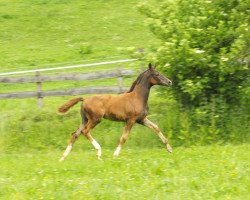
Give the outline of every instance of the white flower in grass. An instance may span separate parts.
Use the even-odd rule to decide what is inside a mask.
[[[221,60],[225,62],[229,60],[229,59],[225,57],[221,57]]]
[[[195,53],[200,54],[206,52],[204,50],[196,49],[195,48]]]
[[[167,63],[163,66],[165,67],[169,67],[170,65],[170,63]]]

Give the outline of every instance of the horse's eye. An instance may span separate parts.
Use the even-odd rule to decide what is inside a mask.
[[[159,76],[159,73],[157,73],[153,75],[158,76]]]

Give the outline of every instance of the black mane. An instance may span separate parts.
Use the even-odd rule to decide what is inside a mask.
[[[129,90],[129,91],[126,92],[129,93],[133,91],[136,85],[140,83],[144,75],[148,70],[145,71],[139,75],[135,81],[134,81]]]

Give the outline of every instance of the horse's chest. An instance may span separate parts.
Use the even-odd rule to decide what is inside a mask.
[[[146,105],[147,106],[140,105],[142,106],[135,107],[134,112],[134,114],[135,118],[140,119],[142,119],[146,117],[148,113],[148,106]]]
[[[144,106],[141,112],[140,117],[141,118],[145,118],[147,116],[148,112],[148,106],[145,107]]]

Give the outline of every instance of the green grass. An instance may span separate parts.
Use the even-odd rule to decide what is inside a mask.
[[[248,199],[249,183],[249,133],[247,129],[248,119],[245,113],[241,118],[241,109],[230,118],[224,114],[219,117],[224,118],[228,123],[216,125],[211,111],[211,118],[201,112],[196,113],[196,120],[192,120],[192,113],[181,109],[170,93],[161,96],[157,95],[159,88],[153,90],[150,95],[149,104],[150,109],[149,118],[158,124],[161,129],[169,139],[174,148],[174,154],[167,154],[159,139],[150,129],[136,125],[133,129],[127,142],[118,159],[112,159],[113,150],[116,146],[123,129],[123,124],[105,120],[92,131],[93,135],[103,148],[103,161],[97,161],[92,145],[86,140],[79,139],[67,160],[63,163],[57,162],[61,155],[72,132],[76,129],[80,122],[79,105],[74,107],[67,115],[57,115],[57,107],[72,97],[52,97],[44,99],[44,109],[38,109],[36,105],[36,99],[18,99],[0,100],[0,199],[102,199],[106,200],[115,199],[176,199],[234,199]],[[149,46],[158,42],[143,23],[144,19],[135,8],[139,0],[100,0],[96,1],[76,0],[11,0],[0,0],[0,72],[42,68],[53,66],[121,59],[127,57],[120,49],[130,47],[140,48],[144,47],[146,51]],[[100,81],[62,82],[42,84],[44,90],[100,85],[117,85],[117,79],[109,79]],[[36,90],[36,84],[0,84],[0,92],[27,91]],[[231,142],[228,146],[214,146],[184,148],[177,146],[183,145],[190,146],[196,144],[219,144]],[[89,73],[90,67],[71,70],[64,70],[63,73]],[[91,71],[97,71],[116,68],[117,64],[98,67],[92,67]],[[138,70],[140,63],[123,63],[123,67]],[[128,77],[124,79],[124,86],[130,86],[135,77]],[[247,143],[236,146],[231,145],[243,142]]]
[[[139,48],[143,47],[146,48],[157,41],[153,35],[143,23],[144,18],[139,12],[136,7],[140,0],[128,0],[124,1],[118,0],[100,0],[96,1],[76,0],[12,0],[11,3],[7,0],[1,0],[0,5],[0,62],[1,72],[8,71],[37,68],[38,65],[47,65],[45,67],[58,64],[63,65],[78,63],[82,60],[90,60],[87,62],[96,62],[103,58],[116,56],[127,57],[120,49],[131,47]],[[118,57],[105,59],[105,60],[122,59]]]
[[[168,154],[165,149],[161,148],[145,149],[129,149],[125,147],[122,151],[120,157],[116,159],[111,158],[113,151],[103,148],[103,161],[96,160],[95,150],[77,151],[73,149],[67,160],[62,163],[57,162],[62,153],[61,151],[36,152],[36,151],[19,154],[0,154],[0,199],[77,199],[102,199],[106,200],[115,199],[156,199],[163,200],[168,199],[183,200],[190,199],[194,200],[213,199],[230,199],[234,200],[239,199],[245,200],[249,198],[250,182],[250,172],[249,167],[250,159],[249,154],[250,146],[246,145],[234,146],[231,145],[227,146],[217,146],[182,148],[175,148],[173,154]]]

